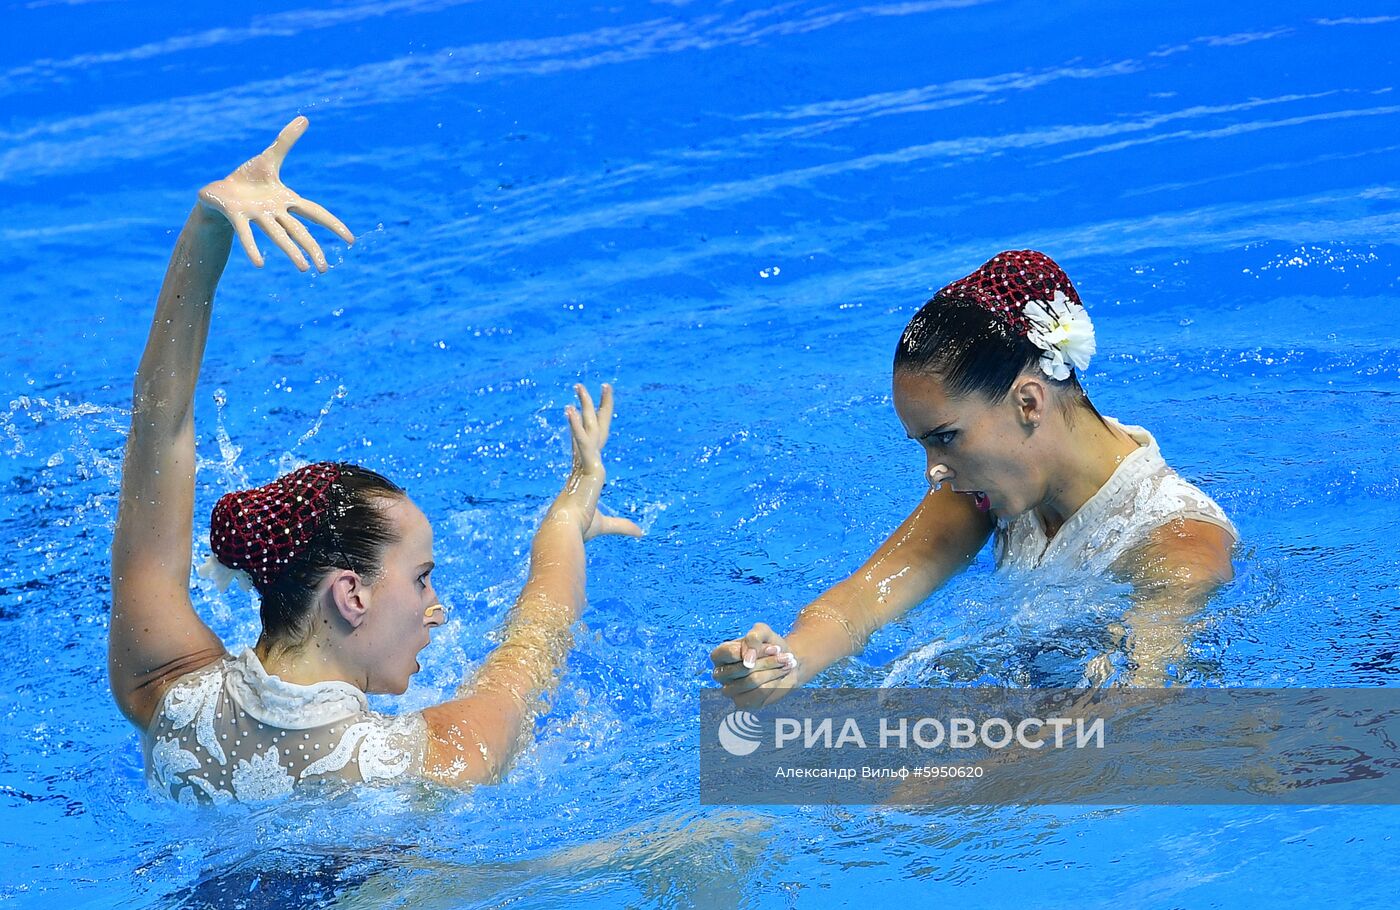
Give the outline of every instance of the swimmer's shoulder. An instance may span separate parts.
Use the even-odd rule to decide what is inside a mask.
[[[1117,573],[1139,582],[1164,583],[1192,588],[1213,589],[1234,580],[1234,570],[1231,557],[1236,539],[1235,533],[1217,522],[1178,515],[1149,532],[1144,541],[1124,555],[1115,566]]]
[[[179,685],[187,685],[210,673],[220,670],[223,662],[229,657],[228,652],[221,646],[196,651],[174,659],[148,673],[129,690],[118,695],[119,706],[140,730],[148,731],[158,720],[169,693]]]

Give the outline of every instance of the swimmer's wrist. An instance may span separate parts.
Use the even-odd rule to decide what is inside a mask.
[[[585,533],[591,523],[596,506],[579,501],[566,491],[558,496],[550,508],[544,520],[546,524],[553,523],[566,524],[575,528],[581,535]]]
[[[217,210],[200,201],[196,203],[188,219],[189,224],[203,233],[213,236],[225,236],[232,237],[233,229],[227,217]]]
[[[800,628],[794,627],[784,638],[785,650],[793,655],[796,662],[791,674],[798,687],[804,686],[841,657],[820,649],[819,642],[810,641],[811,635]]]
[[[597,502],[604,484],[604,477],[600,474],[587,474],[574,471],[569,475],[559,495],[560,499],[566,498],[592,506]]]

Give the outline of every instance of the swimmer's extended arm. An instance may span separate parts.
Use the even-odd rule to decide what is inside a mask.
[[[572,628],[586,604],[586,541],[606,533],[640,537],[642,530],[630,520],[602,515],[596,508],[606,475],[600,453],[607,440],[613,409],[612,389],[604,384],[600,406],[595,410],[586,389],[576,385],[581,407],[566,409],[573,439],[574,468],[564,488],[552,504],[532,543],[530,575],[507,621],[504,641],[490,654],[474,679],[464,683],[456,699],[423,711],[430,732],[424,775],[447,784],[468,784],[497,780],[527,741],[527,723],[542,693],[552,687],[572,645]]]
[[[920,602],[969,564],[991,535],[991,521],[977,509],[970,498],[947,489],[929,492],[918,506],[857,572],[828,590],[801,611],[785,640],[761,622],[742,639],[723,643],[712,652],[713,675],[739,707],[757,707],[776,701],[793,688],[804,685],[832,663],[862,650],[869,635]]]
[[[325,211],[282,186],[277,172],[287,152],[307,126],[300,117],[281,132],[275,144],[228,176],[204,188],[178,239],[157,302],[155,316],[134,384],[132,422],[124,463],[118,517],[112,545],[112,596],[108,664],[113,695],[124,714],[144,730],[167,683],[224,655],[223,645],[194,611],[189,594],[193,515],[195,456],[193,400],[209,328],[213,297],[230,252],[233,235],[239,235],[255,264],[261,265],[248,224],[258,222],[281,247],[283,239],[306,231],[283,226],[291,208],[351,239],[348,230]],[[322,269],[324,258],[312,240],[307,248]],[[292,259],[305,270],[306,261],[297,250]]]
[[[1233,579],[1231,556],[1233,536],[1217,525],[1197,520],[1177,519],[1157,529],[1145,544],[1126,555],[1114,569],[1133,583],[1132,606],[1123,616],[1128,634],[1127,649],[1131,668],[1124,682],[1135,687],[1160,688],[1166,684],[1168,667],[1185,656],[1189,621],[1203,609],[1215,590]],[[1094,683],[1109,670],[1097,658],[1098,667],[1092,663],[1087,677]]]
[[[190,215],[180,235],[159,296],[149,338],[135,380],[131,422],[122,477],[119,511],[112,546],[112,608],[109,637],[109,676],[114,697],[127,718],[144,729],[149,723],[165,684],[222,656],[224,646],[194,611],[189,593],[195,460],[193,397],[208,332],[213,295],[231,249],[232,231],[227,221],[199,206]]]

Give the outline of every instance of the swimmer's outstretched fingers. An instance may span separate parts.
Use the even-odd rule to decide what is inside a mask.
[[[309,268],[306,253],[321,273],[330,267],[319,245],[296,216],[304,217],[334,232],[348,244],[353,243],[353,236],[343,223],[319,204],[303,198],[282,183],[279,173],[288,153],[308,127],[308,120],[300,115],[284,127],[274,142],[258,155],[241,165],[225,178],[207,185],[199,193],[200,204],[229,220],[246,254],[256,267],[262,267],[265,260],[254,239],[250,225],[256,224],[303,272]]]
[[[579,401],[579,407],[567,406],[564,411],[571,430],[575,467],[569,484],[576,489],[586,483],[601,485],[606,474],[601,457],[601,451],[608,439],[613,411],[613,391],[611,385],[603,384],[599,408],[595,408],[591,395],[583,385],[575,384],[574,389]],[[596,502],[589,508],[583,537],[585,541],[604,535],[644,536],[643,530],[632,520],[605,514]]]

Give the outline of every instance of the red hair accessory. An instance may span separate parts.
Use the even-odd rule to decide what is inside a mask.
[[[1002,251],[967,276],[942,288],[934,297],[939,300],[959,300],[973,303],[995,314],[1023,337],[1028,335],[1032,325],[1023,312],[1025,304],[1030,300],[1050,301],[1058,289],[1074,304],[1082,306],[1079,296],[1064,271],[1045,254],[1032,250]]]
[[[976,305],[990,312],[1017,334],[1029,340],[1044,352],[1040,365],[1047,374],[1060,381],[1069,377],[1071,365],[1084,370],[1096,348],[1092,324],[1076,290],[1063,270],[1045,254],[1031,250],[1000,252],[971,274],[942,288],[933,299],[944,302],[963,301]]]
[[[336,463],[322,462],[305,466],[261,487],[226,494],[219,499],[211,514],[210,545],[218,562],[229,569],[247,571],[261,592],[275,581],[287,563],[306,547],[318,529],[331,504],[330,490],[341,474]]]

